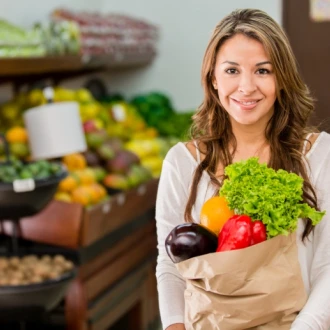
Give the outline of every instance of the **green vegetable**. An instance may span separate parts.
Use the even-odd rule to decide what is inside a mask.
[[[0,182],[12,183],[14,180],[31,178],[36,179],[43,179],[56,175],[62,171],[62,167],[58,163],[54,163],[44,160],[40,160],[33,162],[25,163],[18,159],[11,158],[11,163],[9,164],[0,163]]]
[[[285,170],[281,170],[276,171],[265,164],[258,164],[258,158],[254,157],[245,161],[237,162],[226,167],[225,172],[228,178],[224,180],[224,183],[220,191],[220,196],[224,196],[227,200],[231,209],[235,210],[235,213],[248,215],[254,220],[260,220],[266,225],[268,238],[274,237],[281,234],[286,235],[296,230],[299,218],[310,218],[314,226],[320,222],[325,213],[317,211],[307,204],[302,202],[303,189],[303,179],[295,173],[289,173]]]

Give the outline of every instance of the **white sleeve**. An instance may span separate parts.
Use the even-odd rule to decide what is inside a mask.
[[[176,323],[184,323],[184,298],[185,282],[177,270],[174,264],[168,256],[165,247],[165,240],[169,233],[175,226],[184,222],[184,212],[188,196],[188,184],[176,167],[183,166],[186,164],[174,164],[165,158],[158,188],[156,207],[156,216],[158,243],[158,255],[156,273],[157,280],[160,312],[163,328],[164,330],[170,325]],[[189,178],[188,173],[185,173],[184,177]]]
[[[323,219],[315,228],[314,232],[313,245],[314,251],[311,272],[311,291],[306,304],[292,325],[291,330],[328,330],[330,327],[330,180],[329,157],[322,163],[322,168],[317,178],[316,189],[320,209],[327,212]]]

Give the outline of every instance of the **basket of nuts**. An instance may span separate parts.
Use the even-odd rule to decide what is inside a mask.
[[[53,309],[63,298],[69,283],[73,280],[76,275],[77,271],[73,262],[61,254],[51,255],[42,255],[30,254],[23,256],[4,256],[0,257],[0,308],[17,308],[22,309],[26,307],[32,308],[30,306],[41,308],[46,311]]]

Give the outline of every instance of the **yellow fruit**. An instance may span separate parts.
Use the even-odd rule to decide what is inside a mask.
[[[1,108],[1,113],[2,117],[8,121],[12,121],[11,122],[15,120],[20,116],[20,112],[21,110],[19,105],[15,103],[11,102],[4,104]]]
[[[44,96],[43,91],[40,89],[32,89],[28,94],[27,99],[29,106],[33,107],[36,106],[43,104],[47,101],[46,100]]]
[[[63,192],[57,192],[54,197],[55,200],[67,202],[69,203],[72,202],[72,199],[69,193]]]
[[[95,182],[96,182],[96,178],[95,174],[93,170],[88,168],[85,168],[85,169],[77,171],[75,171],[75,173],[78,177],[81,185],[89,185]]]
[[[162,166],[163,160],[161,157],[157,156],[149,156],[141,160],[141,165],[143,166],[153,173],[160,173]]]
[[[77,187],[78,183],[76,179],[73,176],[69,175],[60,182],[58,188],[61,192],[70,192],[74,190]]]
[[[80,186],[73,190],[72,195],[72,201],[76,203],[82,204],[83,206],[87,206],[91,204],[92,202],[92,196],[88,187],[84,186]]]
[[[93,96],[92,95],[89,90],[84,88],[79,88],[75,93],[75,97],[76,101],[80,102],[81,103],[89,102],[94,100]]]
[[[232,216],[234,215],[234,211],[230,210],[227,202],[225,198],[221,196],[216,196],[209,199],[203,204],[200,215],[200,223],[212,231],[217,235],[218,235],[226,221]]]
[[[153,138],[158,136],[158,131],[153,127],[148,127],[145,132],[146,136],[150,138]]]
[[[28,145],[25,143],[17,142],[13,142],[9,144],[9,149],[12,155],[17,157],[21,159],[24,159],[28,157],[30,152]]]
[[[104,128],[104,124],[102,120],[97,118],[93,120],[95,121],[94,122],[97,129],[99,129],[99,130]]]
[[[75,91],[72,90],[59,87],[56,87],[54,90],[54,102],[69,101],[74,101],[75,99]]]
[[[28,135],[26,129],[22,127],[15,126],[8,130],[6,134],[6,138],[9,143],[18,143],[16,142],[22,143],[26,143],[28,140]]]
[[[87,104],[81,104],[80,107],[80,115],[83,121],[85,122],[85,121],[97,118],[101,108],[100,107],[97,103],[89,103]]]
[[[78,153],[73,153],[75,154],[72,154],[64,156],[62,160],[70,172],[71,171],[80,170],[86,168],[86,161],[83,155]]]
[[[144,129],[141,131],[137,131],[132,134],[132,136],[131,140],[146,140],[144,139],[150,140],[151,138],[155,138],[158,136],[158,132],[155,128],[151,127],[147,127],[149,128]]]

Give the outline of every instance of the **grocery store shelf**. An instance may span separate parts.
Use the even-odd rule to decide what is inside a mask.
[[[70,56],[72,55],[62,56],[36,57],[32,58],[0,58],[0,83],[11,81],[18,81],[20,82],[33,80],[33,78],[38,79],[45,77],[59,79],[63,79],[71,76],[83,74],[95,71],[120,69],[143,66],[151,63],[155,56],[153,53],[129,54],[122,54],[112,54],[92,56],[85,55]]]

